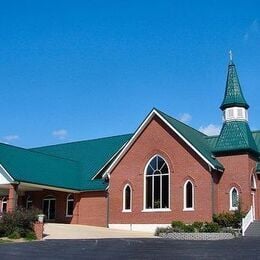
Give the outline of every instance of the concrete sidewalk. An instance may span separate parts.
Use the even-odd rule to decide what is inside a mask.
[[[89,226],[83,225],[65,224],[47,223],[44,226],[44,240],[51,239],[86,239],[109,238],[150,238],[154,237],[153,233],[141,232],[132,231],[118,230],[100,227]]]

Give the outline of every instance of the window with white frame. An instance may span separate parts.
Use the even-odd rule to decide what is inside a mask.
[[[165,160],[160,156],[156,154],[148,163],[145,173],[144,185],[145,189],[144,196],[145,194],[144,204],[144,208],[154,210],[165,209],[169,209],[169,168]]]
[[[184,185],[184,210],[194,210],[194,187],[193,183],[189,180],[187,180]]]
[[[73,215],[74,203],[74,198],[72,194],[70,194],[67,196],[66,209],[66,216],[70,217],[71,216]]]
[[[1,211],[1,213],[7,212],[7,199],[5,196],[3,199],[2,197]]]
[[[125,186],[123,190],[123,212],[131,212],[132,208],[132,190],[130,185],[129,184],[125,185]]]
[[[251,176],[251,189],[254,190],[256,189],[256,181],[255,176],[253,173]]]
[[[230,190],[230,210],[236,210],[238,209],[239,201],[239,194],[237,188],[233,187]]]
[[[26,200],[26,209],[31,209],[32,207],[32,199],[29,195]]]

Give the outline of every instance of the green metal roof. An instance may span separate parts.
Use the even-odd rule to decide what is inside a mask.
[[[223,170],[224,168],[222,164],[215,158],[211,150],[211,148],[205,138],[207,137],[206,135],[183,123],[158,110],[159,109],[154,109],[169,123],[187,140],[216,168],[217,169]]]
[[[77,190],[81,188],[80,184],[81,180],[80,171],[81,173],[82,169],[79,164],[74,161],[60,158],[56,158],[51,156],[29,151],[29,150],[5,144],[0,144],[0,163],[7,171],[15,181],[32,183],[42,185],[57,187],[66,189],[70,189]]]
[[[223,125],[222,129],[217,141],[214,149],[212,150],[215,152],[235,152],[243,150],[252,151],[250,152],[258,153],[258,151],[255,140],[253,137],[252,133],[247,122],[245,121],[228,121],[223,124]]]
[[[224,99],[220,107],[223,111],[226,108],[236,106],[240,107],[249,108],[249,106],[246,101],[243,95],[236,70],[235,64],[231,61],[228,67],[228,73],[226,83],[226,87],[225,92]]]
[[[123,135],[71,143],[42,147],[31,149],[25,149],[5,144],[0,144],[0,163],[16,182],[23,182],[71,190],[83,191],[92,190],[90,191],[101,190],[106,190],[107,184],[101,179],[91,180],[102,168],[106,166],[113,157],[130,138],[133,135],[129,134],[127,135]]]
[[[104,188],[104,184],[103,180],[97,180],[93,181],[91,180],[102,168],[106,166],[113,157],[117,154],[120,149],[132,136],[132,134],[122,135],[116,136],[83,141],[67,143],[63,144],[40,147],[31,149],[31,151],[35,151],[57,157],[69,159],[78,162],[81,166],[83,170],[81,178],[82,182],[81,190],[97,189],[97,185],[101,184],[100,188]],[[94,183],[96,185],[93,187]]]

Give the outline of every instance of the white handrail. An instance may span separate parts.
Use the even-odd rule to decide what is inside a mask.
[[[253,208],[252,205],[249,211],[246,216],[242,219],[242,236],[246,235],[245,234],[246,229],[249,227],[249,226],[254,220]]]

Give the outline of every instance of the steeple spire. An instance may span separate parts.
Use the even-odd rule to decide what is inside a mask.
[[[238,77],[236,70],[235,64],[233,62],[233,58],[232,51],[230,51],[229,54],[230,62],[228,68],[228,73],[227,77],[225,93],[223,101],[220,107],[221,110],[225,110],[226,108],[235,107],[242,107],[246,109],[250,108],[249,107],[243,95],[242,91]]]

